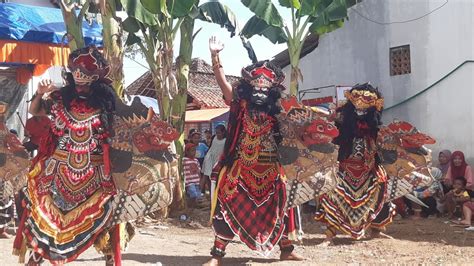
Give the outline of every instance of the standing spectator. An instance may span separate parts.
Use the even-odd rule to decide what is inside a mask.
[[[211,142],[212,144],[213,137],[212,133],[210,129],[206,129],[204,132],[204,134],[205,140],[204,138],[203,143],[207,145],[210,149],[211,146]]]
[[[210,177],[214,166],[215,166],[221,156],[224,149],[226,138],[226,129],[224,125],[218,125],[215,129],[216,134],[213,140],[212,139],[212,144],[206,155],[204,160],[202,169],[203,175],[203,181],[200,188],[205,190],[206,184],[209,184]],[[211,192],[213,191],[213,187],[211,184]],[[212,199],[212,192],[211,197]]]
[[[438,158],[438,168],[441,170],[443,179],[445,177],[446,177],[450,164],[451,158],[451,151],[449,150],[443,150],[439,153]]]
[[[200,166],[198,161],[195,157],[196,151],[196,145],[192,143],[185,144],[185,156],[183,159],[183,164],[185,180],[185,187],[187,196],[188,196],[190,207],[196,207],[198,202],[201,198],[201,192],[199,184],[200,184],[200,175],[201,171]]]
[[[209,149],[207,145],[202,142],[201,141],[201,134],[199,131],[195,130],[196,131],[193,131],[189,137],[190,141],[190,143],[192,143],[196,145],[196,154],[195,158],[199,161],[199,164],[201,167],[204,160],[204,158],[208,150]]]
[[[452,155],[450,165],[447,172],[446,176],[444,180],[444,185],[450,190],[453,185],[454,179],[458,177],[464,177],[466,180],[466,188],[469,190],[473,190],[474,180],[471,166],[466,163],[464,154],[460,151],[455,151]]]

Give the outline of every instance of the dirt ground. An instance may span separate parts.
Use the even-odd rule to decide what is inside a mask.
[[[474,259],[474,233],[446,224],[443,218],[431,218],[420,220],[399,220],[394,222],[386,232],[395,239],[378,239],[355,241],[345,237],[338,238],[335,242],[335,246],[327,247],[318,246],[323,240],[321,225],[311,221],[310,215],[305,215],[303,244],[297,247],[297,251],[307,259],[302,262],[278,262],[278,250],[273,253],[269,258],[264,258],[247,249],[243,244],[231,243],[227,249],[227,255],[224,260],[224,265],[293,265],[390,264],[440,264],[473,265]],[[190,218],[186,221],[182,222],[177,219],[169,219],[164,222],[158,222],[150,220],[142,221],[137,229],[137,233],[127,251],[123,253],[123,265],[178,265],[182,266],[193,265],[202,265],[209,257],[209,251],[213,241],[212,230],[205,226],[207,218],[206,212],[195,212],[189,213]],[[17,265],[17,257],[11,256],[12,239],[0,239],[0,265]],[[104,265],[102,257],[92,248],[81,255],[79,259],[69,265]]]

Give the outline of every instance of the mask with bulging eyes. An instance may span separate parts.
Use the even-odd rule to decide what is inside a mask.
[[[266,61],[260,62],[250,66],[242,69],[242,78],[246,81],[252,86],[252,89],[250,97],[250,102],[255,105],[262,106],[268,104],[270,91],[273,88],[280,87],[285,77],[281,71],[275,71],[280,68],[278,68]]]
[[[254,104],[258,105],[262,105],[266,104],[268,100],[269,88],[263,87],[254,87],[252,91],[251,97],[250,101]]]

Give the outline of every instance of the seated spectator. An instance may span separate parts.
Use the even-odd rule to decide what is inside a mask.
[[[196,207],[198,203],[202,196],[199,184],[200,184],[200,175],[201,171],[200,166],[198,161],[195,157],[196,151],[196,145],[192,143],[185,144],[185,155],[183,159],[183,166],[185,181],[185,186],[186,194],[189,200],[190,207]]]
[[[468,192],[466,189],[466,179],[463,177],[458,177],[454,179],[453,183],[452,190],[447,193],[444,198],[446,206],[449,216],[450,219],[453,219],[455,217],[455,213],[457,208],[462,208],[462,206],[465,202],[469,201],[470,197]]]
[[[441,170],[442,174],[442,177],[445,178],[449,168],[450,164],[451,156],[452,154],[450,150],[443,150],[439,153],[438,158],[438,165],[437,167]]]
[[[469,199],[471,200],[465,202],[463,205],[462,209],[463,215],[463,219],[460,221],[452,221],[455,223],[464,227],[471,227],[472,225],[472,220],[474,209],[474,198]]]
[[[446,176],[443,181],[445,186],[449,190],[452,188],[454,179],[458,177],[464,177],[466,181],[466,188],[469,190],[473,190],[474,186],[474,180],[471,166],[466,163],[464,154],[460,151],[455,151],[452,155],[450,165],[447,172]]]
[[[425,218],[431,215],[436,215],[439,213],[437,203],[443,196],[443,192],[442,188],[441,183],[443,176],[442,172],[440,169],[433,167],[430,171],[434,179],[433,183],[428,187],[418,190],[414,191],[414,195],[418,198],[425,204],[429,207],[428,208],[421,206],[420,216]]]

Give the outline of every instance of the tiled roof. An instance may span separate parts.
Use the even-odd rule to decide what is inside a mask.
[[[194,58],[190,66],[188,97],[190,96],[200,105],[201,109],[216,108],[224,108],[228,107],[224,102],[222,93],[213,74],[212,67],[202,59]],[[126,88],[127,92],[132,95],[142,95],[155,98],[156,96],[151,73],[149,70]],[[238,80],[239,77],[227,75],[227,80],[232,83]]]

